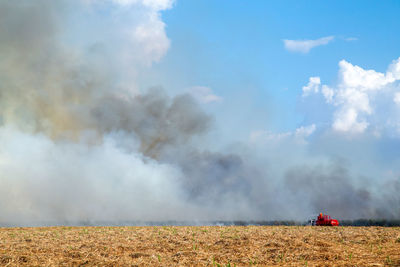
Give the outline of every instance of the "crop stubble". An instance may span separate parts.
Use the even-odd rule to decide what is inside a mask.
[[[251,265],[264,266],[278,265],[293,266],[400,266],[400,228],[364,227],[319,227],[285,226],[201,226],[197,227],[169,226],[153,227],[58,227],[36,228],[0,228],[0,266],[172,266],[247,266]]]

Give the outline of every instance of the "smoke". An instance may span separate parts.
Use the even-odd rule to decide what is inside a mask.
[[[102,98],[97,105],[90,110],[91,122],[95,130],[103,134],[114,131],[122,131],[128,134],[133,135],[140,141],[140,150],[144,155],[154,158],[159,158],[160,153],[169,147],[184,146],[188,143],[193,136],[200,135],[208,129],[210,122],[210,118],[200,110],[192,98],[188,95],[182,95],[169,99],[161,89],[152,88],[145,94],[137,96],[131,99],[123,99],[116,97],[110,96]]]
[[[240,212],[230,203],[233,198],[246,202],[245,191],[239,189],[248,187],[243,180],[242,161],[238,155],[227,155],[199,150],[194,144],[193,139],[206,133],[212,123],[211,117],[202,111],[190,95],[181,95],[171,98],[160,88],[153,88],[142,94],[122,86],[114,75],[117,71],[115,66],[127,63],[120,61],[119,51],[109,50],[107,43],[89,40],[87,45],[81,46],[66,41],[73,37],[65,28],[69,19],[76,17],[89,4],[84,2],[50,1],[3,1],[0,5],[1,14],[0,23],[1,56],[0,111],[1,116],[0,169],[1,207],[2,221],[18,223],[48,221],[79,221],[164,220],[224,218],[239,216]],[[136,35],[133,55],[139,54],[137,50],[142,50],[148,59],[134,58],[131,68],[139,69],[159,57],[160,50],[152,52],[155,41],[161,43],[165,41],[158,31],[154,37],[145,36],[139,42]],[[143,30],[144,25],[151,28],[152,21],[158,28],[161,21],[154,21],[157,10],[140,2],[134,2],[134,6],[151,17],[149,22],[137,21],[128,27],[135,32]],[[101,61],[102,53],[115,55],[109,65]],[[211,208],[217,201],[221,201],[220,210]],[[131,35],[117,37],[132,42]],[[89,3],[95,10],[101,3]],[[117,6],[118,14],[126,12]],[[151,38],[150,49],[145,42]],[[247,205],[243,204],[241,210],[247,209]]]
[[[114,142],[113,137],[106,137],[100,146],[93,146],[82,143],[55,143],[44,135],[28,135],[9,129],[1,129],[1,173],[2,219],[10,222],[43,221],[59,222],[72,221],[115,221],[134,218],[139,219],[155,220],[165,218],[179,218],[178,210],[182,209],[180,191],[177,186],[180,175],[173,167],[150,160],[144,161],[143,157],[136,153],[124,153]],[[168,206],[162,201],[168,199]]]
[[[350,218],[367,218],[376,217],[376,212],[371,204],[372,198],[371,193],[364,188],[356,188],[352,182],[347,170],[342,165],[333,165],[328,167],[322,166],[315,167],[303,166],[294,168],[287,173],[285,181],[290,192],[297,199],[302,199],[301,205],[311,206],[316,213],[319,210],[324,210],[330,214],[341,214],[341,217]]]
[[[325,210],[345,218],[369,217],[399,218],[399,211],[393,209],[400,201],[396,194],[399,188],[399,180],[393,180],[389,190],[379,197],[367,188],[356,187],[346,167],[329,164],[321,170],[308,162],[297,168],[292,167],[300,157],[294,156],[293,147],[276,150],[271,148],[267,157],[258,157],[248,150],[239,148],[214,151],[205,148],[206,136],[215,123],[211,115],[206,114],[190,95],[169,96],[161,87],[139,92],[136,77],[164,55],[170,45],[159,12],[173,6],[171,1],[25,1],[0,1],[0,221],[18,224],[31,224],[37,222],[117,221],[136,220],[246,220],[303,218],[309,214]],[[113,19],[103,21],[99,14],[109,8]],[[279,157],[288,159],[274,163]],[[135,16],[129,17],[127,12],[133,12]]]

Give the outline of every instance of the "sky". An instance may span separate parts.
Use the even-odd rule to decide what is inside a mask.
[[[400,38],[399,1],[272,1],[96,0],[20,1],[4,0],[0,4],[0,225],[25,225],[84,224],[182,220],[199,222],[221,220],[305,220],[321,212],[343,219],[373,218],[400,219]]]
[[[338,78],[339,62],[345,60],[362,68],[385,72],[389,64],[399,57],[398,52],[400,36],[396,34],[400,21],[397,17],[400,6],[397,1],[388,1],[378,4],[372,1],[309,1],[305,2],[291,1],[254,1],[250,2],[238,1],[177,1],[171,10],[165,11],[162,15],[167,26],[166,31],[171,41],[171,47],[163,60],[154,67],[158,72],[149,83],[170,84],[172,90],[182,91],[193,86],[204,86],[209,87],[226,102],[219,104],[226,106],[209,108],[222,113],[227,109],[235,114],[235,121],[229,121],[231,128],[246,123],[248,115],[253,117],[251,126],[276,132],[292,131],[306,123],[312,123],[307,116],[308,106],[304,107],[301,97],[303,88],[308,82],[309,77],[319,76],[325,84],[335,84]],[[284,40],[317,40],[326,37],[333,37],[326,45],[318,45],[308,51],[298,51],[285,48]],[[236,108],[240,104],[231,99],[244,93],[247,103],[246,108]],[[247,128],[247,132],[240,133],[238,138],[244,138],[253,129]],[[226,121],[225,117],[220,121]]]

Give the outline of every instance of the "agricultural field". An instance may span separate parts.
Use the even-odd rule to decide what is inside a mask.
[[[59,227],[37,228],[0,228],[0,266],[254,266],[400,266],[400,228],[366,227],[327,227],[293,226],[204,226],[199,227],[187,226],[168,226],[156,227]]]

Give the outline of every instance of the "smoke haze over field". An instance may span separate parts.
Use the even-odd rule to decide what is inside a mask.
[[[94,1],[6,0],[0,2],[0,222],[23,224],[45,221],[62,222],[68,221],[187,220],[241,220],[304,219],[315,213],[326,211],[343,218],[400,218],[400,179],[396,176],[384,181],[377,181],[358,172],[363,162],[357,160],[351,165],[333,159],[337,155],[349,158],[370,155],[359,143],[353,144],[351,151],[339,150],[341,141],[344,147],[353,141],[321,132],[312,141],[310,136],[316,131],[315,125],[299,128],[295,131],[277,135],[266,132],[259,132],[253,135],[249,143],[231,146],[222,151],[211,150],[207,143],[209,130],[216,127],[214,118],[189,94],[169,95],[161,86],[140,91],[136,79],[162,58],[170,46],[160,12],[173,6],[173,1]],[[110,9],[112,19],[102,20],[100,14],[106,9]],[[82,28],[91,33],[86,36],[81,32]],[[330,141],[340,145],[332,149]],[[323,150],[332,151],[331,155],[323,154]]]

